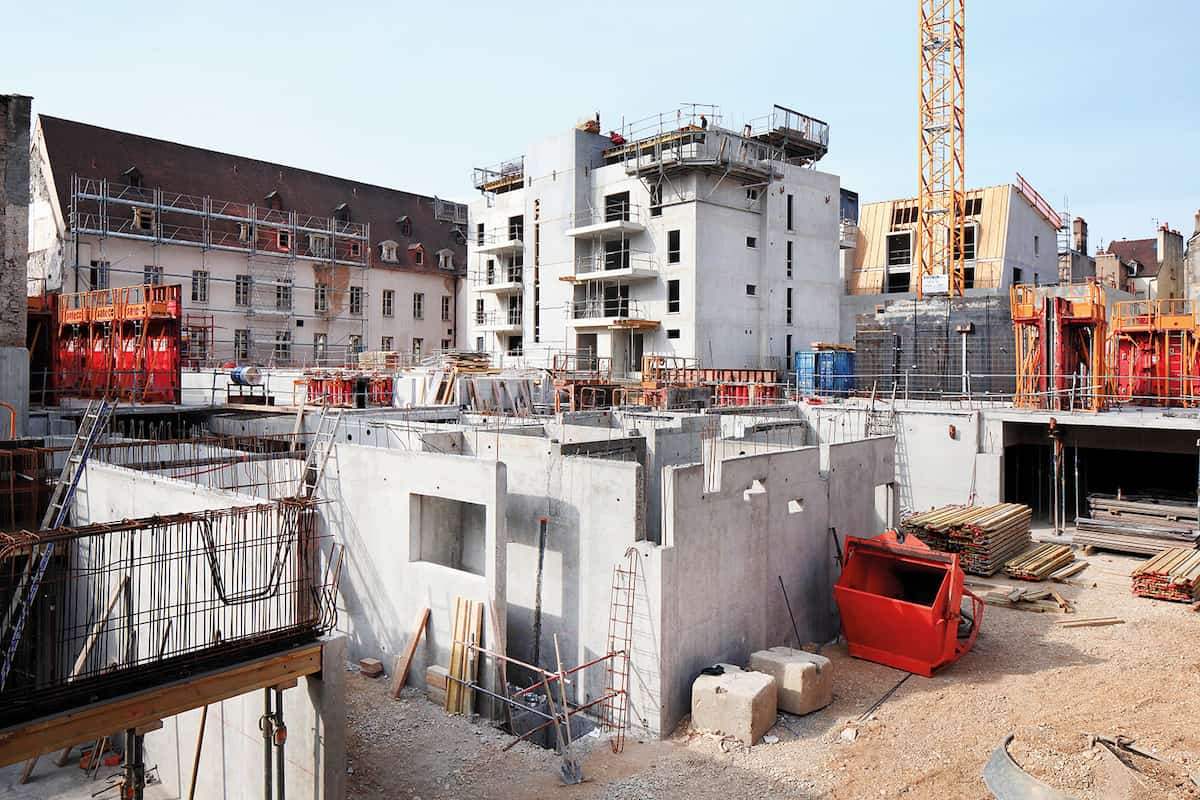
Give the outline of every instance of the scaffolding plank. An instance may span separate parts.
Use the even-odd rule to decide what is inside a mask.
[[[288,680],[318,673],[321,669],[322,644],[317,643],[294,648],[284,652],[183,679],[156,687],[0,730],[0,766],[5,766],[85,740],[95,740],[132,727],[138,727],[203,706],[210,705]]]

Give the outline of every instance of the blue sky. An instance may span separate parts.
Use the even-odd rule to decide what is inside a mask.
[[[471,199],[470,169],[522,153],[524,146],[599,110],[606,128],[689,102],[713,103],[738,120],[763,115],[776,102],[826,120],[831,124],[831,152],[820,165],[868,201],[915,195],[917,179],[917,0],[766,3],[549,3],[217,2],[151,5],[113,0],[106,3],[21,4],[5,13],[13,30],[0,50],[0,90],[33,94],[36,111],[463,201]],[[1092,241],[1152,236],[1156,219],[1190,234],[1200,199],[1200,61],[1200,4],[1187,0],[1059,0],[967,0],[967,184],[972,187],[1009,181],[1018,169],[1055,207],[1088,218]]]

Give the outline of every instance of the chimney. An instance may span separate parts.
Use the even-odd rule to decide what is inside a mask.
[[[1087,255],[1088,241],[1087,243],[1088,229],[1086,221],[1081,217],[1076,217],[1073,222],[1073,248],[1084,255]],[[1198,213],[1198,221],[1200,221],[1200,213]]]

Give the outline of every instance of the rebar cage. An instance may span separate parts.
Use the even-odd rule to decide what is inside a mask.
[[[12,634],[11,613],[25,600],[23,581],[31,563],[52,545],[52,558],[33,603],[6,682],[0,692],[0,727],[270,653],[311,640],[333,628],[336,622],[336,587],[341,564],[341,547],[319,529],[312,500],[287,499],[258,505],[32,532],[0,535],[0,607],[6,651]]]

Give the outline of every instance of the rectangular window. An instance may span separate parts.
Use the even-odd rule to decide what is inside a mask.
[[[382,315],[389,318],[394,316],[394,301],[395,291],[390,289],[386,289],[382,291]]]
[[[757,202],[759,198],[759,190],[756,188],[746,188],[746,198],[747,202],[752,203]]]
[[[785,356],[787,365],[786,369],[790,370],[794,367],[793,358],[793,339],[792,334],[787,334],[785,338],[785,348],[786,352]]]
[[[786,227],[789,231],[794,230],[794,195],[788,194],[786,197]]]
[[[630,265],[630,256],[629,241],[623,238],[604,242],[605,257],[604,270],[628,269]]]
[[[352,258],[357,259],[361,257],[362,249],[362,243],[359,241],[352,241],[349,247],[349,253]]]
[[[413,294],[413,318],[416,320],[420,320],[424,319],[424,294],[419,292]]]
[[[278,362],[291,362],[291,332],[287,330],[276,330],[273,352],[273,359]]]
[[[314,311],[320,313],[324,313],[329,310],[328,299],[328,286],[323,283],[316,283],[314,287]]]
[[[969,224],[961,227],[961,242],[956,242],[955,253],[956,257],[961,251],[964,261],[974,261],[976,258],[976,249],[977,227],[975,224]]]
[[[327,333],[314,333],[313,340],[313,354],[314,360],[319,366],[323,363],[327,355]]]
[[[907,270],[902,271],[889,272],[887,276],[886,293],[905,293],[910,291],[910,277],[911,273]]]
[[[667,338],[671,340],[678,339],[680,338],[680,329],[667,329]]]
[[[357,334],[352,334],[348,336],[348,349],[350,357],[354,357],[363,350],[362,341],[362,336]]]
[[[507,339],[507,355],[518,356],[523,355],[523,336],[519,335],[510,335]]]
[[[747,296],[756,296],[757,292],[756,289],[756,285],[752,284],[746,284],[745,291]]]
[[[662,183],[650,186],[650,216],[654,217],[661,216],[662,212]]]
[[[680,310],[680,281],[676,279],[668,281],[668,305],[667,307],[668,313],[678,313]]]
[[[483,246],[485,243],[485,228],[484,223],[478,223],[476,227],[476,242],[477,246]]]
[[[968,198],[965,204],[965,216],[977,216],[981,214],[982,210],[982,197]]]
[[[234,329],[234,356],[235,360],[243,361],[249,359],[250,351],[250,329]]]
[[[441,321],[451,321],[451,297],[447,295],[443,295],[441,298]]]
[[[352,315],[362,315],[364,303],[364,291],[362,286],[351,286],[349,294],[349,313]]]
[[[681,257],[681,230],[669,230],[667,248],[668,263],[680,263]]]
[[[102,260],[98,261],[94,260],[90,262],[90,276],[89,284],[92,290],[108,289],[110,285],[110,262]]]
[[[209,272],[204,270],[193,270],[191,278],[191,299],[193,303],[208,303],[208,295]]]
[[[484,352],[484,337],[480,336],[476,338],[476,352]]]
[[[524,234],[524,218],[520,215],[509,217],[508,224],[509,240],[523,240]]]
[[[909,225],[917,223],[918,213],[918,207],[914,205],[912,206],[901,206],[893,208],[893,216],[892,220],[893,226]]]
[[[326,258],[329,254],[329,241],[328,237],[318,234],[309,234],[309,245],[312,256],[319,258]]]
[[[251,276],[239,274],[235,278],[235,305],[240,306],[248,306],[250,303],[251,285]]]
[[[492,285],[496,282],[495,277],[496,271],[495,267],[496,263],[494,259],[487,259],[485,271],[486,278],[486,282],[488,285]]]
[[[137,207],[133,209],[133,218],[134,228],[141,231],[152,231],[154,228],[154,210]]]
[[[906,267],[912,264],[912,236],[911,232],[890,233],[887,237],[887,267]]]
[[[791,325],[793,322],[793,288],[789,286],[786,289],[786,324]]]
[[[1036,257],[1039,253],[1040,247],[1040,239],[1038,235],[1034,235],[1034,254]]]
[[[283,230],[278,230],[276,236],[278,249],[285,251],[290,250],[291,244],[291,235],[289,231]]]
[[[449,351],[451,348],[451,339],[442,339],[440,347],[443,352]]]
[[[475,320],[476,324],[483,324],[485,319],[485,308],[483,299],[477,299],[475,309]]]
[[[381,336],[381,351],[390,351],[394,350],[394,336]]]
[[[412,357],[415,362],[421,358],[423,343],[423,339],[415,336],[412,340]]]
[[[144,267],[144,277],[143,284],[161,285],[163,276],[163,267],[148,265]]]
[[[749,248],[757,248],[757,241],[756,237],[748,236],[746,238],[746,246]]]
[[[1012,281],[1014,284],[1018,284],[1022,282],[1022,269],[1018,267],[1014,267]]]
[[[787,240],[785,244],[786,278],[793,278],[793,248],[794,242],[791,240]]]
[[[293,287],[290,279],[283,279],[276,282],[276,289],[275,306],[277,310],[284,310],[288,311],[292,310],[292,295]]]
[[[605,222],[622,221],[626,221],[630,220],[630,193],[626,191],[605,196]]]

